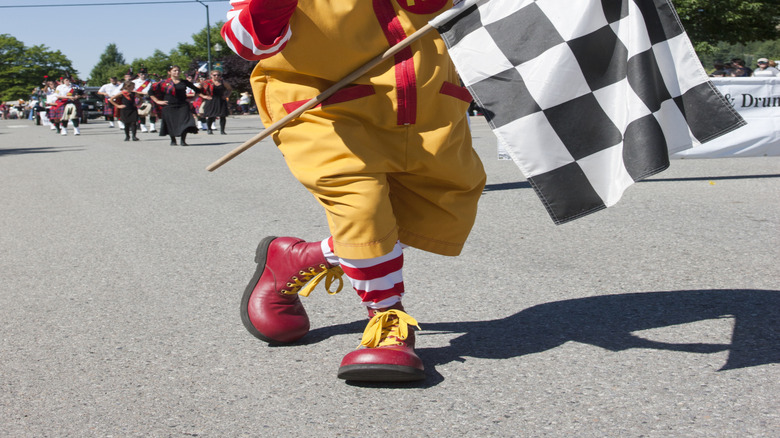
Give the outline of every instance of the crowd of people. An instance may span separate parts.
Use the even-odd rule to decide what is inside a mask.
[[[171,145],[187,146],[186,134],[202,131],[213,134],[218,121],[220,134],[226,134],[227,118],[230,112],[228,101],[233,90],[229,83],[223,80],[222,72],[215,70],[209,72],[209,77],[195,73],[183,74],[179,66],[174,65],[169,67],[166,80],[150,76],[146,68],[141,68],[136,75],[130,68],[121,82],[117,77],[111,77],[109,82],[101,86],[96,93],[103,98],[103,116],[111,128],[117,127],[124,132],[124,141],[139,141],[138,130],[171,137]],[[82,99],[86,97],[85,87],[67,73],[57,81],[47,78],[41,87],[35,89],[29,102],[20,101],[20,118],[25,117],[31,119],[40,118],[41,123],[62,136],[67,136],[69,127],[74,135],[81,135],[79,124],[83,117]],[[239,106],[244,114],[248,113],[249,94],[244,92],[239,100]],[[4,119],[8,112],[3,111]],[[158,132],[157,125],[158,119],[160,123]],[[246,106],[241,106],[242,99]]]
[[[223,80],[221,72],[215,70],[210,72],[210,79],[191,73],[183,76],[181,68],[175,64],[169,67],[167,78],[163,80],[155,80],[149,77],[147,70],[142,68],[135,77],[132,71],[128,71],[122,84],[114,77],[97,92],[105,98],[103,114],[112,128],[116,118],[120,128],[124,129],[125,141],[138,141],[137,131],[157,133],[157,121],[160,120],[159,136],[170,136],[171,145],[187,145],[186,139],[188,134],[204,131],[212,135],[215,124],[219,118],[220,133],[224,135],[228,114],[228,100],[232,89],[228,83]]]
[[[780,77],[780,71],[777,67],[780,61],[772,60],[762,57],[756,61],[755,69],[748,67],[743,59],[735,58],[728,62],[715,62],[713,66],[715,70],[709,75],[712,77]]]

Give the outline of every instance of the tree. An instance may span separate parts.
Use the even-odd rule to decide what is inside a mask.
[[[146,67],[150,74],[155,74],[165,79],[168,70],[171,65],[178,65],[182,70],[185,73],[197,70],[200,64],[207,61],[208,57],[207,28],[204,27],[201,31],[192,35],[193,43],[179,43],[176,48],[172,49],[168,55],[159,50],[155,50],[154,54],[151,57],[133,60],[132,65],[133,70],[137,72],[141,66]],[[219,43],[225,48],[224,41],[220,34],[220,30],[223,22],[219,22],[212,26],[210,35],[212,48],[215,44]],[[216,52],[212,50],[212,56],[216,56]]]
[[[225,81],[229,83],[233,89],[233,94],[236,96],[242,92],[246,91],[252,94],[250,79],[251,74],[256,64],[256,61],[247,61],[234,53],[230,52],[230,54],[222,59],[223,70]]]
[[[47,76],[55,78],[67,73],[74,75],[75,71],[70,60],[58,50],[53,51],[42,45],[27,47],[13,36],[6,34],[0,34],[0,100],[29,99],[34,88],[40,86]]]
[[[676,0],[674,4],[682,23],[699,54],[712,53],[719,42],[734,43],[743,43],[752,41],[777,39],[780,35],[778,28],[780,24],[780,15],[777,8],[777,0]]]
[[[729,43],[721,42],[715,45],[711,52],[700,54],[700,58],[703,66],[707,69],[713,69],[714,62],[726,62],[737,57],[745,60],[747,66],[753,66],[758,58],[765,57],[773,59],[780,54],[780,39],[775,40],[761,41],[757,41],[745,43]]]
[[[210,41],[212,48],[212,65],[219,63],[222,69],[225,81],[231,84],[235,96],[244,91],[252,92],[249,79],[256,62],[252,61],[247,61],[230,51],[221,35],[220,30],[225,22],[219,22],[211,26]],[[195,71],[203,63],[208,62],[208,49],[207,28],[204,28],[192,36],[194,43],[181,43],[171,53],[172,64],[180,65],[184,71]],[[223,49],[217,52],[214,47],[218,42]]]
[[[177,55],[186,60],[186,65],[195,60],[203,62],[206,62],[208,58],[208,47],[207,28],[204,27],[201,31],[192,35],[193,43],[180,43],[175,51]],[[213,48],[215,44],[219,43],[223,47],[227,47],[223,39],[220,32],[224,22],[221,21],[210,27],[210,41],[212,48],[212,57],[216,56]],[[178,64],[185,69],[185,64]]]
[[[137,73],[142,68],[147,68],[149,75],[157,75],[162,78],[165,78],[170,65],[174,63],[171,59],[171,55],[166,54],[158,49],[154,51],[153,55],[147,58],[133,60],[132,65],[133,71]]]
[[[115,43],[109,43],[100,58],[98,62],[93,68],[90,74],[89,83],[95,86],[99,86],[109,82],[109,78],[113,76],[117,76],[117,70],[120,68],[124,69],[126,62],[123,55],[119,51]]]

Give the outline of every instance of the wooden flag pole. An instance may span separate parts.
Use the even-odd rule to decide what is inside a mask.
[[[365,74],[384,61],[392,57],[403,49],[419,39],[434,28],[431,24],[428,24],[412,34],[383,53],[368,62],[323,92],[289,114],[271,125],[238,147],[207,167],[206,170],[213,171],[270,135],[274,132],[280,129],[299,116],[305,111],[321,103],[337,91],[353,82]]]

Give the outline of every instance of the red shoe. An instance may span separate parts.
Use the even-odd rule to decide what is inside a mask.
[[[266,237],[259,244],[256,253],[257,270],[245,290],[241,303],[241,318],[246,329],[257,338],[274,344],[295,342],[309,331],[309,319],[298,295],[307,296],[320,281],[325,277],[328,293],[337,293],[343,286],[341,268],[329,265],[322,252],[319,241],[311,243],[292,237]],[[339,280],[338,289],[334,292],[329,291],[334,278]]]
[[[417,321],[402,310],[393,308],[383,311],[369,310],[371,318],[364,332],[360,347],[343,358],[338,373],[338,377],[345,380],[394,382],[423,380],[425,376],[423,363],[414,351],[415,336],[414,329],[409,329],[410,325],[419,328]]]

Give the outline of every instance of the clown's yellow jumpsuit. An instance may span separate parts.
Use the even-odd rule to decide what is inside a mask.
[[[336,255],[350,259],[374,258],[389,253],[398,240],[404,244],[442,255],[458,255],[473,225],[485,178],[483,167],[472,145],[465,111],[472,96],[462,87],[442,41],[434,30],[415,43],[277,132],[273,137],[294,176],[314,195],[326,210]],[[452,0],[300,0],[288,26],[272,45],[252,44],[252,17],[238,16],[247,1],[233,0],[234,14],[222,30],[228,45],[244,57],[260,59],[250,79],[262,121],[267,127],[427,23],[430,19],[452,6]]]

